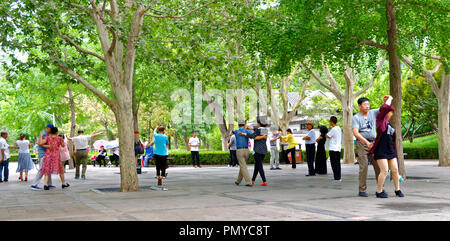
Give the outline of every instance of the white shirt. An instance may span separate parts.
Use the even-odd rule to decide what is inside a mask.
[[[315,129],[311,129],[307,134],[307,136],[311,139],[309,140],[305,140],[305,144],[315,144],[316,142],[316,134],[314,130]]]
[[[342,136],[340,127],[339,126],[335,126],[329,131],[327,135],[330,137],[329,148],[330,151],[336,151],[340,152],[341,150],[342,145],[341,142],[341,136]]]
[[[16,143],[19,148],[18,152],[21,153],[29,153],[29,144],[30,144],[28,140],[22,140],[24,141],[18,140],[17,139]]]
[[[119,155],[119,148],[117,147],[112,149],[114,155],[115,153],[118,157]]]
[[[199,145],[200,143],[199,138],[195,137],[191,137],[189,140],[189,144],[192,145]],[[191,146],[191,151],[199,151],[199,146]]]
[[[76,150],[80,150],[87,149],[89,146],[89,141],[91,140],[91,136],[87,136],[81,135],[82,136],[77,136],[72,138],[74,145]]]
[[[10,158],[9,146],[6,141],[3,137],[0,137],[0,149],[4,150],[4,159],[2,160],[6,160]],[[3,155],[2,157],[0,152],[0,161],[3,157]]]

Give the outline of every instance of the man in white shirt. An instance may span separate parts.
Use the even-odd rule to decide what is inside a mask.
[[[341,136],[342,136],[340,127],[336,125],[337,123],[337,117],[333,116],[329,119],[329,123],[332,127],[332,129],[327,133],[326,137],[330,139],[329,146],[329,151],[330,161],[332,168],[334,176],[334,181],[339,182],[341,181],[341,173],[340,154],[342,145],[341,142]]]
[[[195,159],[197,160],[197,165],[200,169],[201,167],[199,157],[199,152],[200,142],[198,137],[197,136],[195,131],[191,134],[193,135],[189,140],[188,144],[191,149],[191,153],[192,163],[194,167],[195,168],[196,168]]]
[[[87,150],[89,146],[89,142],[91,139],[96,137],[102,134],[103,133],[96,133],[90,136],[88,136],[84,135],[84,131],[82,130],[78,130],[78,136],[71,138],[68,137],[68,140],[73,142],[75,151],[74,149],[73,155],[75,156],[76,162],[76,168],[75,179],[79,179],[80,177],[80,165],[83,164],[81,177],[84,181],[86,179],[85,175],[87,167],[88,156],[88,152]]]
[[[0,158],[0,183],[4,181],[4,182],[8,182],[9,172],[9,164],[10,154],[9,149],[18,149],[18,147],[10,146],[8,144],[6,140],[8,136],[8,132],[4,131],[2,133],[1,131],[0,144],[1,155]],[[3,174],[3,180],[2,177],[2,172]]]
[[[308,121],[306,124],[308,131],[307,136],[306,136],[302,139],[305,140],[306,152],[308,168],[308,174],[305,176],[315,176],[315,170],[314,166],[315,156],[315,150],[316,136],[315,132],[313,128],[314,127],[314,123],[312,121]]]

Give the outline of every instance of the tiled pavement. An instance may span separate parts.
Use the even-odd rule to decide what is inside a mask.
[[[0,184],[0,220],[184,220],[188,221],[219,220],[256,220],[265,221],[290,220],[450,220],[450,167],[437,167],[437,161],[425,161],[411,160],[406,162],[408,180],[401,184],[406,198],[395,198],[393,183],[387,180],[385,189],[391,197],[387,199],[375,199],[375,183],[373,169],[369,166],[368,198],[358,197],[358,167],[354,165],[342,165],[343,181],[339,183],[331,183],[332,173],[329,165],[327,176],[306,177],[307,165],[299,165],[295,171],[286,165],[282,165],[283,170],[271,170],[265,165],[265,170],[269,185],[265,187],[260,186],[262,180],[258,177],[254,187],[236,186],[234,182],[239,169],[214,166],[205,166],[200,169],[191,167],[170,167],[167,182],[168,191],[158,191],[147,188],[156,184],[153,167],[143,168],[144,173],[139,175],[139,184],[144,187],[140,192],[127,193],[99,191],[92,189],[118,188],[120,180],[118,168],[88,167],[87,180],[74,180],[74,170],[67,171],[66,178],[72,187],[62,190],[58,176],[53,177],[56,189],[48,191],[36,191],[30,190],[31,181],[21,183],[16,172],[16,163],[10,163],[10,182]],[[34,178],[36,170],[30,171],[29,180]],[[249,172],[253,174],[253,166],[249,166]]]

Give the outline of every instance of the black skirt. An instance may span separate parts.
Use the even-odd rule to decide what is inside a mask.
[[[394,144],[393,135],[389,135],[387,128],[386,130],[381,137],[379,142],[376,148],[374,155],[375,160],[383,159],[387,159],[389,160],[395,158],[397,158],[397,155],[394,149]]]
[[[327,158],[325,149],[325,145],[326,139],[324,138],[320,140],[319,140],[318,144],[317,149],[315,160],[315,172],[318,174],[327,174],[327,164],[326,162]]]

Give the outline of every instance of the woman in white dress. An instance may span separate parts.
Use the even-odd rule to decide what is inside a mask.
[[[18,154],[19,152],[18,161],[18,166],[16,172],[20,172],[19,180],[23,181],[27,181],[28,177],[28,171],[33,169],[34,168],[34,164],[31,158],[29,149],[31,148],[31,145],[29,141],[25,140],[26,136],[24,133],[20,133],[20,140],[16,141],[15,145],[19,147]],[[23,172],[25,172],[25,178],[23,178]]]

